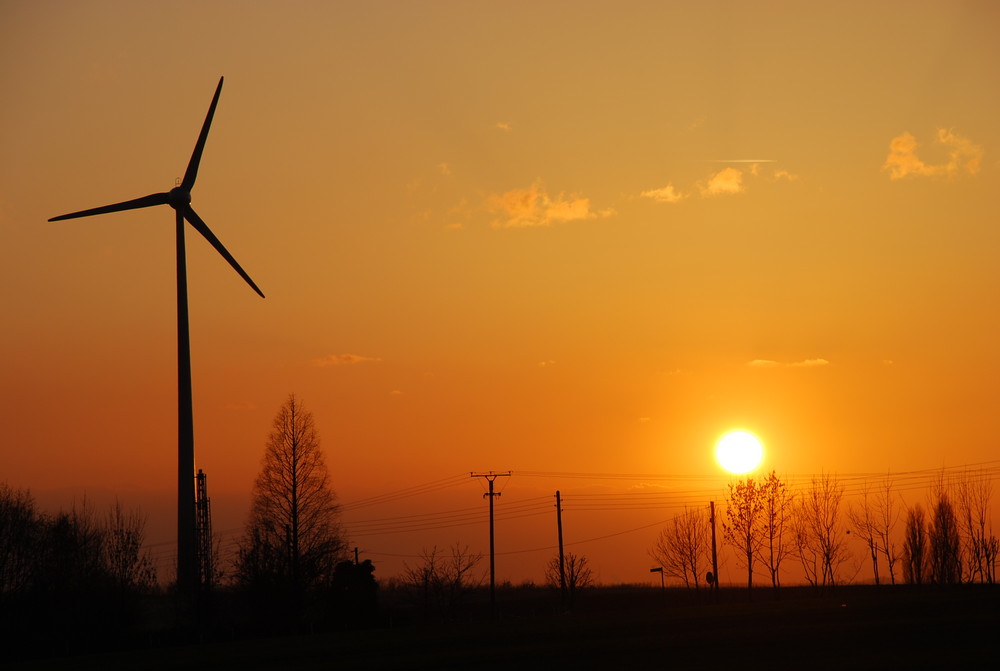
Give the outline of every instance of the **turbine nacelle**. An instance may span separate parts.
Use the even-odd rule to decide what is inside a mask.
[[[191,204],[192,199],[190,190],[182,186],[178,186],[170,190],[167,195],[167,202],[173,209],[182,211]]]

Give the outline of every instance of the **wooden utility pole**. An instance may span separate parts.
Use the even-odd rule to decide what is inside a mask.
[[[498,497],[502,493],[494,491],[494,482],[497,477],[510,477],[511,471],[503,473],[497,473],[490,471],[487,473],[470,473],[470,477],[480,477],[484,478],[488,481],[489,491],[483,494],[483,498],[489,497],[489,526],[490,548],[490,590],[491,618],[496,619],[495,576],[495,545],[494,522],[494,497]]]
[[[566,608],[566,591],[567,589],[565,571],[565,564],[563,540],[561,512],[562,514],[560,492],[558,489],[555,494],[556,501],[557,517],[558,549],[560,586],[561,604],[564,611]]]
[[[718,603],[719,587],[719,580],[717,558],[716,529],[715,504],[714,501],[710,501],[710,508],[711,535],[712,543],[712,573],[713,577],[712,586],[712,592],[714,596],[714,600]]]

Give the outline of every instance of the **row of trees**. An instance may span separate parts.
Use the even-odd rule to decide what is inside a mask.
[[[990,525],[991,482],[986,473],[968,473],[950,484],[942,478],[932,493],[929,518],[920,504],[906,507],[888,476],[876,485],[866,485],[857,504],[845,505],[845,485],[832,475],[815,476],[808,485],[794,491],[773,472],[761,479],[749,477],[729,485],[722,538],[736,553],[737,564],[746,571],[748,589],[752,588],[755,572],[762,569],[775,589],[780,587],[782,566],[788,559],[797,562],[808,584],[821,587],[835,585],[841,578],[842,567],[852,557],[847,543],[852,531],[865,545],[876,585],[883,581],[880,566],[886,567],[890,583],[897,583],[897,564],[902,561],[903,579],[910,583],[995,582],[999,543]],[[687,509],[661,531],[649,553],[663,567],[664,573],[697,590],[711,565],[711,526],[704,509]],[[898,523],[905,510],[903,543],[896,543]]]
[[[143,548],[144,517],[136,510],[129,510],[117,502],[101,515],[85,502],[69,510],[47,515],[39,510],[30,492],[0,483],[0,637],[11,654],[18,649],[29,649],[54,642],[88,641],[128,636],[141,621],[141,601],[156,589],[156,572],[151,558]]]
[[[23,595],[38,595],[43,593],[91,591],[96,588],[110,588],[120,593],[146,594],[156,587],[156,571],[148,552],[143,550],[145,517],[137,510],[126,509],[116,501],[102,517],[85,501],[80,506],[51,515],[40,512],[29,491],[12,488],[4,483],[0,485],[0,601]]]

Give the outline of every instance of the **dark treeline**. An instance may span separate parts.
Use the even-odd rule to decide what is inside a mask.
[[[139,622],[143,601],[157,591],[156,574],[151,561],[142,549],[144,520],[138,512],[126,510],[117,502],[101,515],[84,501],[70,510],[51,514],[41,512],[29,492],[0,484],[0,628],[7,640],[7,649],[38,649],[58,652],[59,648],[72,649],[92,641],[127,637]]]

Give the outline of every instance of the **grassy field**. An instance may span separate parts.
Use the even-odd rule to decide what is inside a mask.
[[[803,589],[782,589],[780,600],[760,589],[749,603],[743,590],[724,590],[719,604],[697,603],[691,594],[638,588],[601,588],[585,593],[573,613],[558,614],[552,594],[541,589],[529,594],[501,593],[499,620],[491,623],[484,602],[477,603],[458,621],[424,620],[419,613],[396,613],[391,626],[293,636],[210,641],[198,644],[170,645],[97,655],[54,658],[23,663],[23,668],[54,669],[444,669],[589,669],[622,668],[653,669],[737,668],[880,669],[965,668],[995,663],[1000,615],[1000,588],[971,586],[949,589],[855,586],[822,595]]]

